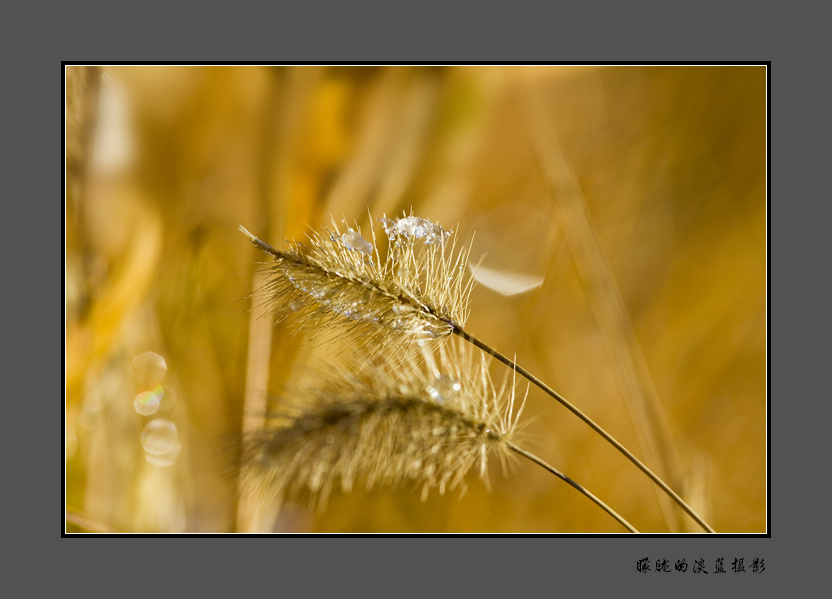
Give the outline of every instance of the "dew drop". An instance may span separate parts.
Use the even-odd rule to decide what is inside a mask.
[[[395,219],[391,219],[383,218],[379,220],[383,223],[384,229],[389,238],[394,239],[397,246],[402,246],[400,237],[407,239],[417,239],[424,238],[424,243],[427,245],[443,242],[451,235],[452,231],[448,230],[444,230],[441,226],[428,220],[414,216]]]
[[[360,309],[349,313],[345,315],[354,320],[372,323],[379,323],[379,316],[375,313],[369,310]]]
[[[449,376],[444,374],[435,378],[433,382],[426,389],[431,398],[438,403],[443,403],[456,398],[461,390],[461,384]]]
[[[402,234],[407,237],[419,238],[424,237],[429,234],[429,225],[432,224],[419,218],[411,216],[397,220],[396,226],[397,230]]]
[[[418,332],[422,339],[425,340],[435,339],[451,333],[451,329],[448,325],[442,324],[435,324],[427,322],[422,324]]]
[[[344,315],[352,319],[367,322],[379,322],[379,316],[371,304],[373,297],[372,291],[366,290],[362,296],[351,303],[344,312]]]
[[[300,310],[303,306],[303,302],[302,301],[298,299],[291,302],[288,306],[288,308],[294,312],[296,312]]]
[[[367,255],[371,255],[373,250],[373,245],[368,241],[362,237],[360,233],[350,228],[347,232],[341,235],[341,244],[348,249],[355,251],[361,252]]]

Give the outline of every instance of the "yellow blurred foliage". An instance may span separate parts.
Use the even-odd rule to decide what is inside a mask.
[[[490,491],[475,480],[465,495],[432,496],[425,502],[411,489],[336,492],[324,513],[289,505],[277,512],[235,493],[236,440],[268,403],[319,372],[345,366],[335,353],[249,311],[254,272],[265,259],[236,229],[241,224],[277,247],[321,225],[328,214],[368,227],[370,218],[411,212],[457,229],[465,240],[480,226],[484,241],[475,246],[487,267],[509,282],[537,281],[509,296],[481,284],[474,291],[468,330],[522,364],[576,404],[650,465],[660,469],[719,533],[766,532],[766,288],[766,69],[760,66],[690,67],[310,67],[71,66],[67,68],[66,331],[67,530],[174,532],[462,532],[533,533],[622,532],[614,521],[560,480],[526,462],[504,475],[495,463]],[[691,522],[664,509],[650,481],[573,416],[532,387],[526,412],[532,450],[598,495],[642,531],[698,531]],[[149,352],[164,359],[163,394],[154,414],[137,413],[137,358]],[[172,422],[175,438],[153,438],[150,421]],[[506,368],[493,364],[494,380],[502,380]]]

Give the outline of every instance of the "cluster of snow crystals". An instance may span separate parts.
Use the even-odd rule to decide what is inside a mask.
[[[340,242],[341,240],[342,245],[348,249],[361,252],[371,257],[373,250],[373,244],[363,238],[361,234],[350,227],[347,232],[341,235]]]
[[[424,244],[429,245],[446,241],[453,231],[445,231],[441,226],[426,219],[413,216],[394,219],[381,218],[385,232],[390,239],[398,241],[397,237],[403,237],[407,239],[417,239],[424,238]]]

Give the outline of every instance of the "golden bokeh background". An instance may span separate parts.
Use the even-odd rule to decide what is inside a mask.
[[[762,66],[457,66],[437,67],[355,66],[69,66],[66,71],[66,529],[71,532],[348,532],[619,533],[624,529],[576,491],[532,463],[519,463],[505,475],[495,463],[489,490],[473,476],[466,493],[432,494],[425,503],[411,487],[334,494],[324,512],[287,504],[279,512],[234,491],[235,438],[256,426],[266,400],[289,392],[314,373],[344,367],[341,358],[253,311],[247,296],[258,286],[257,263],[265,260],[236,228],[241,224],[277,247],[324,223],[330,213],[369,227],[369,218],[411,211],[474,238],[474,255],[484,255],[466,329],[509,356],[563,394],[664,477],[720,533],[764,533],[767,521],[766,354],[766,69]],[[694,522],[668,506],[643,474],[570,413],[532,386],[525,412],[529,448],[599,496],[643,532],[700,532]],[[498,381],[507,370],[496,362],[491,370]]]

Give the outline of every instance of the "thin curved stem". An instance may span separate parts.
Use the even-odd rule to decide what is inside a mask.
[[[670,497],[692,518],[709,533],[715,533],[714,529],[709,525],[674,491],[657,475],[619,442],[579,409],[528,371],[520,367],[517,363],[466,332],[458,326],[452,324],[454,334],[468,341],[517,372],[563,405],[600,435],[626,457],[643,472]]]
[[[620,523],[632,533],[638,533],[640,532],[615,511],[586,489],[535,455],[517,446],[508,441],[508,446],[511,450],[537,464],[554,474],[573,487],[592,501]]]

